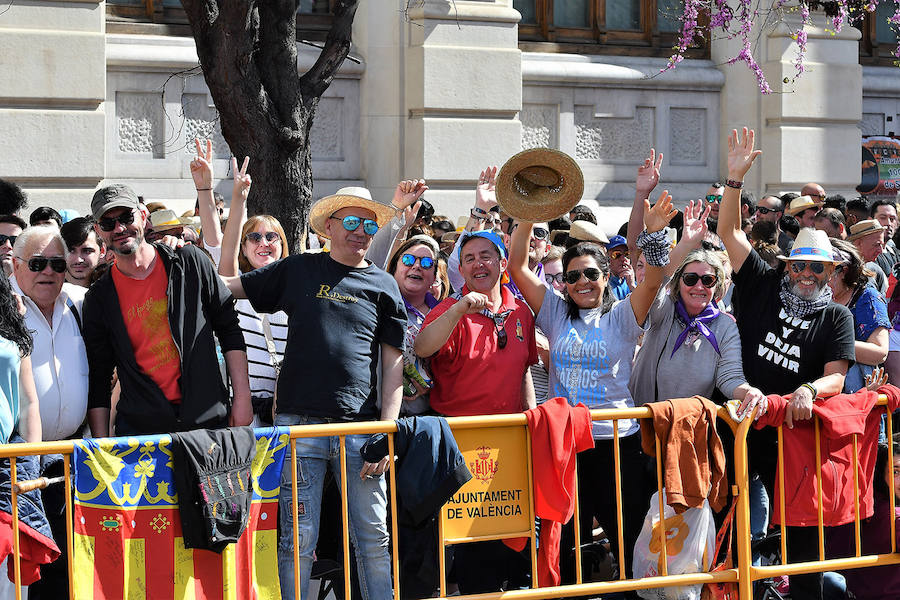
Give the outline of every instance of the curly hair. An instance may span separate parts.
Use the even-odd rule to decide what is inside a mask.
[[[0,336],[16,344],[22,357],[27,356],[33,351],[33,342],[31,331],[26,328],[24,318],[19,312],[17,303],[13,294],[9,280],[3,269],[0,269]]]

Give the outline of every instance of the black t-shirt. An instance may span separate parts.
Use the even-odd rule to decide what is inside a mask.
[[[381,342],[401,350],[408,317],[394,277],[371,264],[363,268],[348,267],[332,259],[328,253],[309,253],[289,257],[242,275],[241,282],[248,298],[257,312],[270,313],[282,310],[289,316],[289,329],[284,358],[277,385],[277,412],[351,421],[377,419],[379,415],[376,409],[377,387],[376,367]]]
[[[821,377],[826,363],[837,360],[855,361],[855,344],[852,314],[846,307],[832,302],[824,309],[805,319],[792,318],[786,313],[779,295],[782,275],[763,261],[755,251],[751,251],[740,270],[732,275],[734,284],[733,305],[741,340],[743,369],[749,383],[767,394],[791,395],[801,384],[812,382]]]

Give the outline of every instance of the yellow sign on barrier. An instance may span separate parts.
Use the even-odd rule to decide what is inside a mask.
[[[461,430],[454,433],[459,448],[473,477],[444,506],[441,513],[445,539],[488,536],[494,537],[506,534],[521,534],[533,527],[529,515],[529,493],[527,461],[522,459],[527,455],[526,431],[525,427],[487,427]]]

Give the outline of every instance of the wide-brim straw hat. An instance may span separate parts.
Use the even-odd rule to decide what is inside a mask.
[[[795,216],[806,210],[813,208],[821,208],[825,203],[821,201],[814,201],[812,197],[807,195],[808,196],[801,196],[792,200],[785,211],[789,216]]]
[[[372,199],[370,191],[363,187],[346,187],[338,190],[335,194],[321,198],[312,205],[309,218],[312,229],[321,236],[330,239],[325,230],[325,225],[329,217],[343,208],[350,207],[356,207],[368,209],[374,213],[379,227],[383,227],[396,213],[396,209],[392,204],[380,202]]]
[[[194,225],[194,220],[180,217],[171,209],[159,209],[149,214],[149,228],[156,232],[166,231]]]
[[[592,242],[605,245],[609,243],[608,237],[598,225],[584,220],[577,220],[572,223],[568,233],[568,238],[583,241]]]
[[[850,227],[847,240],[851,242],[855,240],[877,232],[879,233],[884,231],[885,227],[880,224],[877,220],[871,219],[860,221]]]
[[[501,168],[496,181],[496,193],[498,202],[505,213],[513,217],[532,222],[549,221],[567,213],[580,202],[584,189],[584,180],[582,171],[574,159],[561,151],[545,148],[534,148],[519,153],[510,158]]]
[[[834,252],[827,235],[824,231],[807,228],[802,228],[799,232],[790,251],[788,256],[778,255],[778,259],[786,261],[798,260],[824,262],[841,262],[835,260]]]

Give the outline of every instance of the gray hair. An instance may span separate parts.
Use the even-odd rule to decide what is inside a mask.
[[[68,257],[68,250],[60,231],[55,225],[35,225],[26,228],[18,236],[13,248],[13,255],[18,258],[23,259],[30,258],[23,255],[26,249],[36,241],[41,241],[50,238],[58,241],[63,251],[64,256]]]
[[[708,265],[713,268],[717,281],[713,293],[713,298],[721,298],[725,291],[726,279],[726,275],[725,268],[721,259],[716,251],[708,250],[700,248],[689,252],[677,269],[667,285],[668,290],[673,300],[680,298],[679,285],[681,277],[688,265],[695,262],[700,262]]]

